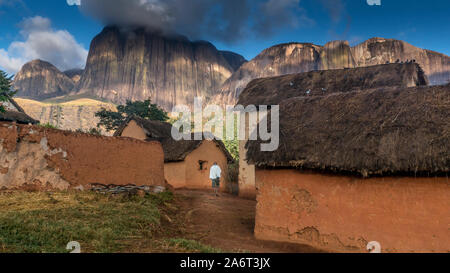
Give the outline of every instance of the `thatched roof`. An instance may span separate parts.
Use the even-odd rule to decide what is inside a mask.
[[[172,125],[170,123],[150,120],[145,119],[135,116],[134,116],[127,119],[115,132],[114,136],[121,136],[124,130],[128,125],[131,121],[135,121],[140,127],[144,129],[148,137],[153,139],[164,138],[171,136]]]
[[[10,106],[7,105],[2,103],[4,107],[5,109],[6,107],[6,112],[2,113],[0,111],[0,121],[17,122],[15,123],[22,124],[38,124],[39,122],[26,114],[22,107],[13,99],[9,97],[8,101],[10,105]]]
[[[13,111],[7,111],[3,113],[1,111],[0,114],[0,121],[15,122],[19,124],[35,124],[40,123],[26,114],[21,112]]]
[[[8,99],[10,104],[19,112],[24,113],[26,114],[24,110],[13,98],[10,98]]]
[[[304,73],[287,75],[253,80],[240,95],[238,105],[277,105],[283,100],[295,97],[306,96],[321,96],[339,92],[351,92],[357,90],[396,86],[407,87],[428,85],[428,79],[418,64],[414,63],[407,63],[403,64],[389,64],[350,69],[346,69],[315,71]]]
[[[185,140],[177,141],[172,138],[172,124],[164,122],[147,120],[135,116],[127,119],[127,121],[115,132],[114,136],[122,136],[123,131],[132,120],[136,122],[141,128],[143,128],[148,138],[147,140],[152,141],[156,140],[161,142],[165,156],[165,162],[175,162],[184,161],[187,156],[201,145],[204,140]],[[219,140],[214,140],[219,149],[221,149],[227,158],[229,162],[233,162],[233,158],[226,148],[223,142]],[[212,138],[212,134],[208,133],[203,134]],[[193,134],[190,139],[195,139],[195,134]]]
[[[403,88],[386,88],[346,93],[338,93],[321,97],[311,97],[295,98],[284,101],[280,106],[280,146],[276,152],[260,152],[261,141],[249,141],[247,145],[248,151],[247,155],[249,162],[262,167],[284,167],[360,174],[364,176],[379,175],[448,175],[450,167],[450,86],[439,86]]]

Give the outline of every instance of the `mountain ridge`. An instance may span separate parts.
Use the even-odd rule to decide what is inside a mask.
[[[105,28],[92,41],[85,69],[76,69],[62,72],[46,61],[38,61],[43,65],[36,65],[36,61],[25,64],[14,80],[14,87],[19,90],[18,96],[40,100],[58,96],[84,94],[104,99],[117,104],[123,103],[127,100],[142,100],[150,98],[169,112],[174,105],[192,105],[195,97],[204,97],[208,102],[220,105],[234,105],[245,86],[253,79],[319,70],[363,67],[388,63],[415,61],[421,66],[432,85],[445,84],[450,81],[450,57],[442,53],[417,47],[400,40],[375,37],[352,46],[345,40],[331,41],[322,46],[307,42],[302,43],[294,42],[279,44],[265,49],[252,60],[246,61],[244,57],[234,52],[218,50],[213,44],[207,41],[190,41],[187,37],[180,35],[164,36],[160,33],[139,28],[132,30],[124,30],[118,27],[110,26]]]
[[[223,85],[220,92],[211,99],[210,103],[222,105],[235,105],[240,94],[251,80],[261,78],[320,70],[362,67],[390,63],[415,61],[421,66],[432,85],[446,84],[450,79],[450,57],[441,53],[416,47],[406,42],[399,40],[374,37],[352,47],[350,46],[348,41],[331,41],[322,46],[311,43],[299,43],[293,42],[280,44],[266,49],[253,59],[241,66]]]

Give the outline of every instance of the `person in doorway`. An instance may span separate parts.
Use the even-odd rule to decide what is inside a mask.
[[[210,171],[210,178],[212,182],[212,186],[214,191],[215,196],[219,196],[220,183],[221,173],[221,169],[217,163],[216,161],[211,168]]]

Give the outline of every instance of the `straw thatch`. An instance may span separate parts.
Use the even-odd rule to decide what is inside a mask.
[[[13,98],[10,98],[8,99],[10,104],[19,112],[24,113],[26,114],[24,110]]]
[[[127,119],[115,132],[114,136],[121,136],[124,130],[128,125],[131,121],[135,121],[140,127],[144,129],[146,133],[148,138],[156,139],[161,138],[165,138],[171,136],[172,125],[170,123],[150,120],[144,119],[136,116],[132,116]]]
[[[396,86],[407,87],[428,85],[428,79],[418,64],[414,63],[407,63],[403,64],[389,64],[350,69],[345,69],[318,71],[267,78],[257,79],[249,83],[246,88],[241,94],[239,98],[238,105],[277,105],[283,100],[295,97],[306,96],[321,96],[339,92],[351,92],[357,90]]]
[[[40,123],[26,114],[21,112],[13,111],[7,111],[3,113],[1,111],[0,114],[0,121],[15,122],[18,124],[27,124],[25,125],[31,124],[35,124]]]
[[[172,125],[169,123],[144,119],[135,116],[127,119],[127,121],[115,132],[114,136],[121,136],[124,130],[133,119],[141,128],[143,128],[147,136],[147,141],[158,141],[162,144],[165,156],[165,162],[175,162],[184,161],[187,156],[201,145],[204,140],[183,140],[177,141],[172,138]],[[233,162],[233,158],[226,148],[222,141],[214,139],[214,141],[219,149],[225,154],[229,162]],[[204,137],[212,138],[212,133],[203,133]],[[196,134],[192,134],[191,139],[195,139]]]
[[[5,108],[6,112],[2,113],[0,111],[0,121],[15,122],[19,124],[38,124],[39,122],[26,114],[24,110],[14,99],[10,98],[9,97],[7,102],[2,102],[1,105]]]
[[[448,175],[450,168],[450,86],[443,86],[400,88],[386,88],[346,93],[338,93],[321,97],[311,97],[295,98],[284,101],[280,106],[280,146],[276,152],[260,152],[261,141],[250,141],[247,145],[248,151],[247,155],[249,162],[261,167],[283,167],[351,173],[357,173],[364,176],[401,174],[414,175]]]

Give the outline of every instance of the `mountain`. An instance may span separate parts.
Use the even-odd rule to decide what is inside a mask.
[[[272,47],[265,50],[255,58],[241,66],[223,85],[220,92],[212,99],[212,103],[221,105],[224,104],[234,105],[239,95],[250,81],[257,78],[267,77],[315,70],[319,69],[319,64],[321,48],[322,47],[307,43],[303,44],[297,43],[292,43],[288,44],[284,44]]]
[[[73,81],[75,84],[79,82],[84,71],[83,69],[73,69],[62,72],[66,75],[66,76],[73,80]]]
[[[227,51],[220,51],[220,56],[221,54],[230,65],[233,69],[235,71],[239,69],[247,60],[242,56],[233,52]]]
[[[265,50],[252,60],[242,65],[223,85],[219,94],[212,98],[211,103],[235,105],[240,94],[251,80],[258,78],[268,77],[319,70],[350,68],[362,67],[389,63],[415,61],[421,66],[432,85],[444,84],[450,81],[450,57],[433,51],[421,49],[399,40],[379,38],[372,38],[352,48],[347,41],[337,41],[329,42],[324,46],[320,46],[309,43],[291,43],[278,45]]]
[[[207,98],[214,96],[223,84],[246,60],[236,53],[219,51],[211,43],[202,41],[192,42],[182,36],[166,36],[143,29],[125,30],[115,27],[106,27],[101,33],[94,38],[91,44],[87,63],[83,74],[78,84],[78,93],[87,93],[117,103],[123,103],[127,100],[144,100],[150,98],[155,103],[170,111],[175,104],[193,105],[194,97],[201,96]]]
[[[431,85],[438,85],[450,82],[450,57],[438,52],[418,48],[406,42],[392,39],[376,38],[372,38],[352,48],[352,53],[355,59],[357,66],[365,66],[378,64],[382,64],[388,61],[392,63],[398,60],[401,61],[414,60],[422,67],[429,79]]]
[[[15,76],[13,84],[14,89],[18,90],[18,96],[36,99],[44,99],[57,96],[61,96],[69,93],[74,88],[75,84],[72,80],[50,63],[40,60],[33,60],[33,61],[26,63]]]
[[[353,47],[346,41],[333,41],[321,46],[308,43],[291,43],[278,45],[265,50],[248,63],[242,56],[232,52],[218,50],[211,43],[204,41],[191,42],[184,36],[167,35],[142,29],[127,30],[112,26],[104,28],[92,41],[85,70],[70,70],[63,73],[47,62],[36,60],[25,65],[15,78],[14,87],[19,90],[19,96],[41,100],[47,98],[66,95],[83,94],[104,99],[116,103],[123,103],[127,100],[144,100],[150,98],[157,104],[170,111],[174,105],[192,105],[195,97],[203,97],[210,102],[221,105],[227,104],[231,105],[235,104],[239,95],[252,79],[320,70],[363,67],[381,64],[414,61],[421,66],[432,85],[443,84],[450,81],[450,57],[433,51],[421,49],[399,40],[379,38],[373,38]]]

